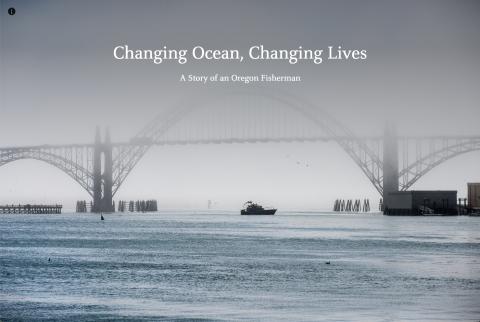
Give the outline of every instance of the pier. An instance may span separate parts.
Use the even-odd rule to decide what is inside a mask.
[[[5,214],[61,214],[62,205],[29,205],[31,204],[23,205],[10,205],[0,205],[0,213]]]

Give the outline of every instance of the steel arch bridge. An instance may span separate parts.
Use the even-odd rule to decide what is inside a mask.
[[[398,137],[393,128],[387,126],[383,136],[365,138],[356,136],[337,120],[312,103],[282,91],[256,86],[240,86],[220,90],[216,89],[203,92],[183,100],[162,113],[148,124],[127,143],[110,143],[109,129],[102,144],[98,127],[94,143],[79,145],[49,145],[1,148],[0,166],[17,160],[30,158],[50,163],[65,172],[80,184],[94,199],[95,211],[109,211],[113,196],[118,190],[130,172],[152,145],[179,144],[267,142],[320,141],[334,140],[341,146],[360,168],[381,195],[388,191],[406,190],[421,177],[436,166],[453,157],[472,151],[480,150],[480,137],[430,137],[420,138]],[[401,149],[403,169],[398,171],[398,153]],[[412,154],[412,146],[411,141],[415,141],[415,150]],[[416,156],[413,161],[408,157],[412,155]],[[104,162],[104,172],[100,172]],[[231,113],[227,116],[228,108]],[[427,142],[428,148],[423,147]],[[103,153],[104,161],[100,158]]]

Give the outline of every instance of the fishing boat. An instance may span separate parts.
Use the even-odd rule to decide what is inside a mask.
[[[261,206],[252,202],[253,201],[247,201],[244,205],[244,207],[241,211],[241,215],[274,215],[277,210],[278,209],[270,208],[264,208]]]

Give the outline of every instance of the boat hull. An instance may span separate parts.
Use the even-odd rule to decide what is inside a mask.
[[[265,209],[267,210],[255,211],[251,211],[241,210],[241,215],[274,215],[277,210],[278,209]]]

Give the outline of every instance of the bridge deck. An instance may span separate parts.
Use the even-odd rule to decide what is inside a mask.
[[[110,143],[111,147],[131,146],[176,145],[216,144],[227,144],[236,143],[240,144],[247,143],[255,143],[308,142],[348,141],[357,140],[361,141],[372,140],[382,141],[385,137],[381,136],[370,136],[354,137],[336,136],[334,137],[280,137],[276,138],[272,137],[248,138],[201,139],[183,140],[170,140],[168,139],[145,143],[137,142],[124,142]],[[22,146],[0,147],[0,151],[5,152],[11,151],[44,150],[71,148],[91,148],[95,147],[95,143],[88,143],[86,144],[70,144],[50,145],[48,144],[32,146]],[[441,136],[397,136],[397,140],[457,140],[461,139],[478,140],[480,136],[458,135],[460,136]]]

